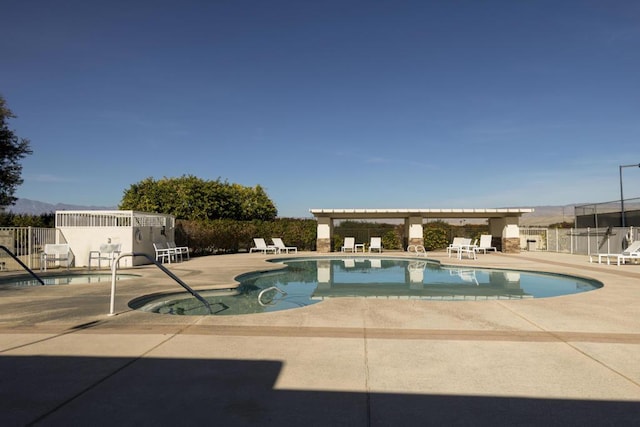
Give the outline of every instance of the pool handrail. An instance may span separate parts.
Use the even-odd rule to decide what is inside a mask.
[[[259,304],[260,305],[264,307],[271,304],[264,304],[261,300],[263,294],[271,290],[274,290],[285,296],[287,295],[287,293],[276,286],[272,286],[262,290],[259,294],[257,299]]]
[[[120,259],[124,257],[133,257],[140,256],[144,257],[157,266],[160,270],[164,272],[192,295],[205,305],[211,314],[213,314],[212,308],[207,300],[185,283],[178,277],[160,263],[145,253],[122,253],[113,261],[112,268],[112,282],[111,286],[110,309],[109,316],[114,316],[115,306],[116,276]]]
[[[0,245],[0,249],[3,249],[10,256],[21,266],[43,286],[45,285],[44,281],[34,272],[26,265],[13,253],[6,247],[2,245]]]

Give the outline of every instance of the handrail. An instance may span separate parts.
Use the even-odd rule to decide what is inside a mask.
[[[271,290],[275,290],[279,292],[284,295],[286,295],[288,294],[284,291],[275,286],[271,286],[271,287],[263,289],[259,294],[258,297],[258,303],[263,307],[268,305],[270,304],[263,304],[261,300],[263,294]]]
[[[122,253],[113,261],[112,268],[112,281],[111,288],[110,311],[109,316],[115,315],[114,311],[115,303],[116,277],[118,267],[120,259],[124,257],[129,257],[142,256],[148,259],[152,263],[156,265],[160,270],[164,272],[192,295],[205,305],[208,309],[210,314],[214,314],[209,302],[198,293],[190,287],[168,269],[145,253]]]
[[[1,245],[0,245],[0,249],[2,249],[8,254],[30,274],[42,285],[44,286],[45,284],[43,280],[26,265],[13,253],[7,248],[5,246]]]

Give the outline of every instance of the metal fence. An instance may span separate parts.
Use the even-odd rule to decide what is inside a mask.
[[[575,226],[583,228],[590,227],[596,228],[619,227],[622,225],[622,205],[620,200],[603,202],[575,206],[574,210],[575,216]],[[624,199],[624,209],[625,225],[639,227],[640,225],[640,198]]]
[[[572,228],[568,229],[528,228],[520,228],[521,249],[528,250],[543,250],[557,252],[587,255],[606,253],[620,253],[633,241],[640,240],[640,227],[602,227]],[[534,247],[527,246],[527,240],[539,239]]]
[[[31,269],[40,269],[40,255],[43,250],[45,244],[54,243],[67,243],[64,239],[63,235],[57,230],[53,228],[19,227],[0,227],[0,245],[5,247]],[[10,256],[4,250],[0,250],[0,269],[8,271],[22,270],[22,267]]]

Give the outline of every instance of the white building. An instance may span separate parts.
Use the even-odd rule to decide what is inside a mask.
[[[133,211],[90,211],[56,211],[55,218],[55,225],[59,243],[68,243],[74,256],[74,266],[79,267],[88,266],[89,255],[90,251],[97,251],[101,244],[109,243],[114,244],[121,244],[121,253],[144,253],[155,260],[155,251],[152,243],[166,243],[175,239],[175,217],[171,215],[139,212]],[[142,256],[136,257],[124,257],[120,263],[122,267],[149,264],[148,260]]]

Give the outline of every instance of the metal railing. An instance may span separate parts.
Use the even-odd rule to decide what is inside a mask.
[[[6,270],[19,270],[23,267],[15,260],[18,259],[31,269],[36,269],[40,267],[40,254],[43,250],[45,244],[66,243],[62,234],[53,228],[25,227],[0,227],[0,244],[8,249],[17,258],[9,257],[3,257],[4,253],[0,253],[0,261],[4,261]]]
[[[5,246],[1,245],[0,244],[0,249],[1,249],[5,252],[22,267],[32,276],[42,285],[44,286],[45,284],[43,280],[26,265],[13,253],[7,248]]]
[[[160,263],[145,253],[125,253],[120,255],[113,261],[112,268],[112,282],[111,286],[110,309],[109,316],[115,315],[115,303],[116,281],[117,272],[120,259],[127,257],[132,257],[141,256],[146,258],[175,281],[193,296],[199,300],[208,310],[211,315],[213,312],[209,302],[198,293],[190,287],[172,272],[165,267]]]

